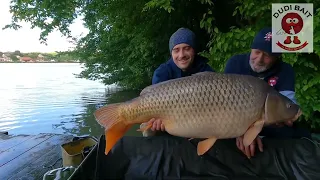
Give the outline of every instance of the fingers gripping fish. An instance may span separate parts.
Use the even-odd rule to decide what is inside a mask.
[[[198,155],[203,155],[213,146],[217,139],[235,138],[244,135],[243,141],[245,146],[250,145],[255,138],[260,132],[264,126],[281,122],[290,121],[295,121],[301,114],[300,108],[289,99],[276,91],[264,81],[252,76],[231,74],[226,74],[211,72],[201,72],[191,76],[170,80],[146,87],[142,91],[138,97],[126,102],[107,105],[97,110],[94,114],[97,121],[105,128],[106,142],[105,154],[107,154],[121,137],[135,124],[145,123],[152,118],[161,118],[167,132],[172,135],[189,138],[205,138],[205,140],[199,142],[197,148]],[[151,127],[150,125],[140,130],[145,130]]]

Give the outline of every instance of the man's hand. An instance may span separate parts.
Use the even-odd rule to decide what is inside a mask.
[[[261,153],[262,151],[263,153],[263,145],[260,137],[258,135],[256,138],[248,147],[245,147],[243,144],[243,136],[236,138],[236,144],[239,149],[249,158],[251,158],[255,153],[255,149],[257,145],[258,147]]]
[[[150,125],[148,124],[152,124],[153,125],[149,128],[143,131],[142,132],[143,136],[145,137],[154,136],[156,133],[156,131],[165,131],[165,128],[163,124],[162,123],[161,119],[157,119],[153,118],[147,122],[143,123],[140,125],[140,129],[145,128],[147,128],[145,127]]]
[[[151,123],[153,124],[151,128],[152,131],[158,131],[162,130],[160,131],[165,131],[165,128],[163,123],[162,125],[162,120],[160,119],[152,118],[148,123],[148,124]]]

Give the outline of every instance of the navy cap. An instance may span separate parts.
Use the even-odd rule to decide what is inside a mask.
[[[282,54],[280,53],[272,53],[272,28],[268,27],[266,28],[264,28],[258,32],[258,33],[255,37],[251,46],[252,49],[258,49],[268,53],[273,56],[279,56]]]
[[[185,43],[189,45],[194,49],[196,50],[196,40],[195,35],[190,29],[186,28],[180,28],[175,32],[174,32],[170,38],[169,43],[169,49],[171,54],[172,50],[174,47],[175,46],[182,43]]]

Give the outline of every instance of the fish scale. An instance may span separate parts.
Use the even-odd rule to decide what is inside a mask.
[[[216,132],[222,131],[230,124],[235,124],[239,118],[235,118],[232,114],[227,114],[228,110],[239,107],[238,103],[240,103],[243,108],[249,108],[251,104],[244,104],[244,98],[249,99],[250,97],[245,96],[247,93],[231,94],[232,90],[240,89],[247,85],[247,83],[236,83],[236,86],[231,86],[235,88],[228,88],[228,83],[234,83],[232,80],[226,81],[221,80],[215,81],[215,79],[204,79],[200,76],[194,76],[195,80],[192,83],[188,84],[178,80],[177,83],[173,84],[173,88],[170,89],[171,93],[158,93],[158,89],[161,92],[169,90],[167,86],[163,85],[163,89],[159,88],[154,88],[152,92],[145,96],[146,99],[158,95],[166,100],[159,100],[163,102],[168,101],[172,103],[154,104],[159,105],[164,109],[170,110],[175,108],[171,107],[176,106],[178,111],[174,111],[167,117],[169,121],[173,119],[178,120],[167,124],[167,126],[174,125],[173,129],[179,127],[184,128],[187,130],[194,126],[200,122],[208,122],[210,118],[215,120],[216,123],[212,122],[216,128],[208,126],[211,129],[215,129]],[[207,111],[203,111],[205,108],[210,102],[212,107]],[[188,110],[197,116],[188,115]],[[234,102],[235,98],[234,95],[238,96],[238,100]],[[197,107],[195,112],[189,109]],[[229,123],[223,123],[223,121],[229,121]],[[166,120],[164,119],[164,123],[166,127]],[[189,121],[182,119],[192,119]],[[182,91],[184,88],[189,90]],[[194,96],[190,95],[193,91]],[[202,132],[194,132],[198,134]],[[176,104],[173,103],[176,99]],[[209,83],[212,87],[208,86]],[[234,79],[235,82],[238,79]],[[254,106],[250,107],[254,109]],[[241,113],[237,114],[241,116]],[[190,118],[186,117],[190,116]],[[196,98],[189,98],[194,97]]]
[[[126,131],[130,125],[147,122],[152,118],[160,118],[168,133],[177,136],[195,138],[209,138],[205,142],[206,146],[212,145],[216,139],[233,138],[248,134],[244,139],[248,144],[260,131],[262,126],[287,120],[296,119],[300,116],[301,112],[299,107],[286,97],[282,95],[264,81],[253,76],[229,74],[223,74],[211,72],[203,72],[187,77],[170,80],[146,87],[140,94],[140,96],[130,101],[113,105],[108,105],[96,111],[95,116],[98,122],[106,128],[106,132],[110,134]],[[107,153],[115,142],[110,143],[111,139],[116,139],[122,136],[117,135],[106,135],[109,139],[109,144],[106,150]],[[208,148],[200,148],[198,153],[202,151]]]

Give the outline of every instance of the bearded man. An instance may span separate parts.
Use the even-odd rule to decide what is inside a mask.
[[[224,73],[250,75],[262,79],[279,92],[290,99],[297,104],[295,96],[295,74],[292,66],[281,59],[281,53],[272,53],[272,28],[262,28],[255,37],[251,46],[251,52],[243,54],[236,55],[232,57],[227,61]],[[295,138],[306,137],[311,138],[311,134],[307,131],[296,127],[292,122],[288,122],[288,123],[275,126],[264,127],[260,134],[261,136],[281,138]],[[244,147],[242,141],[243,137],[239,137],[236,139],[237,147],[249,157],[254,156],[255,146],[257,145],[260,151],[263,151],[263,147],[261,139],[258,135],[257,137],[249,147]]]

